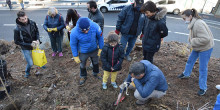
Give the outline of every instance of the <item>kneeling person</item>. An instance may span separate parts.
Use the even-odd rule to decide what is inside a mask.
[[[134,62],[136,63],[132,64],[129,70],[129,74],[126,80],[127,83],[131,83],[133,81],[135,85],[136,91],[135,89],[134,96],[138,99],[136,102],[137,105],[142,105],[146,103],[150,98],[159,98],[165,95],[168,88],[168,86],[165,77],[160,69],[146,60],[143,60],[139,62]],[[120,87],[122,87],[121,85]],[[130,86],[131,88],[131,85]]]

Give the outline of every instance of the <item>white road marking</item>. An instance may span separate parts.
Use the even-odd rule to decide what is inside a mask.
[[[113,28],[111,27],[115,28],[116,26],[104,25],[104,27]]]
[[[174,32],[174,33],[184,35],[188,36],[190,34],[178,32]]]
[[[16,24],[3,24],[3,26],[16,26]]]

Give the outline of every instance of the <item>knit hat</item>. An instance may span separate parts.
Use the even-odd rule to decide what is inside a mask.
[[[140,7],[144,4],[144,0],[135,0],[136,4],[136,7]]]
[[[90,23],[88,19],[89,18],[81,17],[79,20],[79,28],[83,31],[88,30],[90,27]]]

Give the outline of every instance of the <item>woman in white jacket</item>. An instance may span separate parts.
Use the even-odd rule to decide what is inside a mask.
[[[198,91],[198,95],[204,95],[207,89],[207,77],[208,67],[208,63],[210,59],[214,44],[213,36],[211,31],[206,23],[200,17],[195,9],[187,9],[182,13],[182,17],[186,24],[188,24],[188,28],[190,32],[189,34],[189,38],[188,39],[190,44],[192,48],[192,51],[190,55],[186,64],[184,72],[177,77],[182,78],[188,78],[190,75],[192,71],[194,65],[198,57],[199,59],[199,84],[200,90]]]

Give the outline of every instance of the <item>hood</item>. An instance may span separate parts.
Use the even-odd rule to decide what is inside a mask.
[[[16,24],[21,26],[25,26],[25,24],[19,21],[17,17],[16,22]],[[28,23],[29,25],[30,21],[28,18]]]
[[[193,16],[193,18],[189,24],[188,27],[188,28],[190,31],[197,20],[197,18],[194,18]]]
[[[164,7],[160,7],[162,8],[157,8],[158,12],[156,13],[155,18],[156,20],[160,20],[160,19],[164,18],[164,17],[167,13],[167,9]]]

